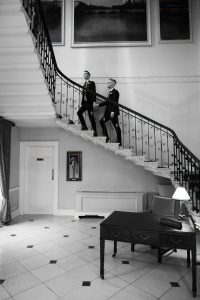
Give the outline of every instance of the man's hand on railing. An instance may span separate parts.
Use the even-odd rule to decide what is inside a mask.
[[[93,102],[93,108],[95,108],[99,107],[99,104],[97,102]]]
[[[114,112],[111,112],[110,117],[113,118],[114,118]]]

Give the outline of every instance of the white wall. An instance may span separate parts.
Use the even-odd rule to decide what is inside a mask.
[[[162,182],[166,182],[166,180],[158,177],[153,176],[150,172],[142,170],[143,168],[136,166],[132,163],[124,160],[122,157],[116,156],[112,153],[83,140],[79,137],[77,137],[70,133],[68,133],[62,129],[43,128],[35,129],[21,128],[20,139],[22,141],[59,141],[59,209],[74,209],[75,194],[77,190],[88,190],[88,188],[94,190],[103,191],[107,190],[112,191],[140,191],[145,192],[156,191],[156,184]],[[67,151],[82,151],[83,165],[83,175],[82,173],[83,180],[80,182],[72,182],[66,181],[66,155]]]
[[[97,91],[105,95],[107,94],[106,85],[107,77],[111,76],[116,78],[118,82],[118,88],[120,92],[120,102],[125,105],[166,125],[174,129],[183,141],[194,153],[200,157],[200,139],[198,139],[200,122],[198,116],[199,112],[200,94],[199,88],[200,78],[200,26],[200,5],[198,0],[192,0],[192,23],[193,41],[190,43],[172,43],[164,44],[158,43],[158,32],[157,1],[152,0],[151,3],[151,16],[152,46],[148,47],[118,47],[84,48],[71,48],[72,10],[71,5],[72,1],[66,1],[65,30],[65,46],[54,47],[58,65],[65,74],[76,81],[82,82],[82,74],[84,69],[90,70],[97,85]]]

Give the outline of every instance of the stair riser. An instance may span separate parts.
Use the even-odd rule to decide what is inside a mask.
[[[32,113],[42,113],[40,112],[47,113],[51,113],[52,111],[52,110],[51,106],[35,106],[29,107],[31,106],[17,107],[2,107],[1,105],[0,110],[0,114],[6,113],[11,114],[15,113],[22,114],[26,114],[31,112]]]
[[[0,5],[6,5],[4,4],[9,5],[11,5],[16,4],[17,6],[20,2],[20,0],[0,0]]]
[[[43,94],[48,92],[45,83],[41,84],[0,84],[0,95],[3,94],[7,94],[11,93],[11,94],[15,92],[18,93],[26,94],[28,91],[28,93],[33,92],[37,92],[37,94],[43,93],[41,94]]]
[[[9,120],[15,121],[16,120],[20,120],[27,119],[25,120],[33,119],[37,120],[38,119],[44,119],[55,118],[55,113],[54,111],[45,113],[43,112],[37,112],[31,113],[33,112],[29,111],[25,113],[2,113],[1,116],[8,119]],[[33,127],[37,126],[37,122],[32,124],[34,125]]]
[[[1,43],[0,47],[2,48],[17,47],[31,47],[33,44],[32,37],[27,34],[23,34],[21,35],[17,35],[13,36],[9,35],[10,36],[2,35],[0,37]]]
[[[17,34],[27,34],[29,31],[30,30],[24,27],[17,27],[7,28],[9,27],[4,28],[0,27],[0,35],[4,35],[8,37]]]
[[[7,70],[1,71],[0,69],[0,82],[23,82],[27,80],[31,80],[35,81],[35,80],[43,82],[44,80],[44,78],[42,73],[40,69],[34,69],[32,70]]]
[[[38,58],[35,53],[29,54],[23,53],[25,54],[2,54],[1,52],[0,57],[0,65],[6,65],[10,64],[14,65],[27,64],[34,64],[38,65],[39,61],[38,62]]]
[[[25,105],[33,104],[42,103],[44,104],[51,103],[51,99],[49,95],[43,96],[20,96],[12,95],[14,96],[10,96],[2,97],[0,99],[0,107],[1,105],[5,106],[9,104],[10,105],[16,106],[18,103],[20,106],[20,103],[25,103]]]
[[[167,174],[154,172],[152,173],[157,176],[166,178],[170,179],[170,176]]]
[[[13,28],[18,27],[27,26],[26,20],[25,20],[24,16],[19,13],[19,15],[14,15],[10,14],[9,17],[7,14],[3,15],[5,14],[0,14],[0,28]]]
[[[0,0],[0,13],[9,12],[15,12],[20,11],[21,7],[21,6],[20,2],[19,2],[15,4],[9,4],[5,5],[7,4],[2,4]],[[8,3],[10,0],[7,0]]]

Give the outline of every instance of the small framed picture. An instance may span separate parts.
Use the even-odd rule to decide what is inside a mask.
[[[41,3],[45,19],[49,32],[52,44],[55,45],[64,45],[64,22],[65,24],[64,17],[65,1],[63,0],[41,0]]]
[[[67,181],[81,181],[82,179],[82,152],[78,151],[68,151],[67,154]]]
[[[191,18],[191,0],[178,0],[174,1],[170,0],[158,0],[158,6],[159,30],[159,42],[163,43],[182,42],[188,42],[192,41]]]

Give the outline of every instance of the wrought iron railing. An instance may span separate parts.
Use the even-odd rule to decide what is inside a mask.
[[[122,148],[132,149],[133,155],[141,156],[145,156],[146,161],[151,162],[157,162],[162,173],[163,169],[167,171],[171,179],[186,188],[191,197],[192,203],[192,209],[198,213],[200,210],[200,161],[179,139],[173,130],[143,115],[120,104],[117,104],[120,110],[119,121],[122,133]],[[80,106],[83,91],[85,88],[70,79],[61,72],[58,67],[56,61],[51,41],[42,10],[40,0],[21,0],[26,13],[30,29],[35,39],[35,46],[40,56],[41,61],[41,65],[44,71],[44,75],[51,94],[53,103],[55,104],[58,117],[73,121],[76,124],[78,124],[77,112]],[[98,121],[103,114],[102,108],[98,108],[94,111],[96,121],[98,126],[97,130],[99,135],[101,135],[101,130]],[[116,135],[111,123],[108,124],[110,141],[116,142]],[[99,94],[95,94],[97,104],[107,99]]]

